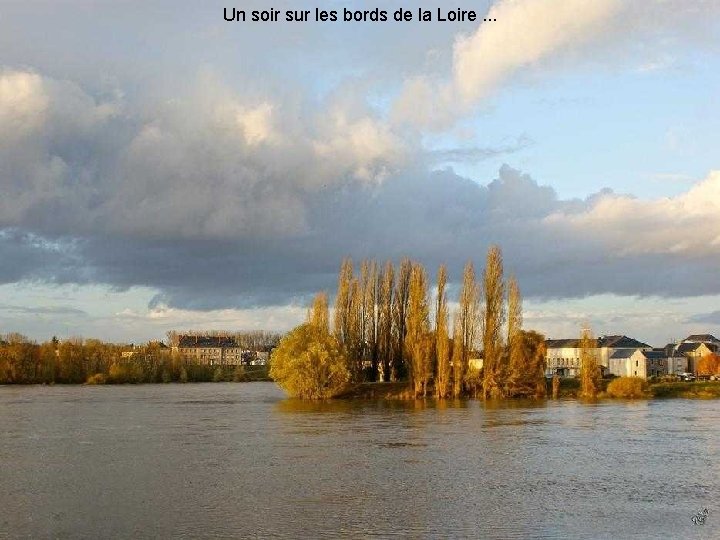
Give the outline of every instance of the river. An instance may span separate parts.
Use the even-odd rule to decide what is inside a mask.
[[[720,538],[720,401],[666,400],[583,404],[573,401],[483,403],[474,400],[455,403],[353,401],[310,403],[289,400],[271,383],[81,387],[0,387],[0,538],[244,538],[248,537],[321,538]],[[705,525],[694,525],[690,518],[707,508]]]

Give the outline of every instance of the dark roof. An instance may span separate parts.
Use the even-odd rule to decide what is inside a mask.
[[[611,336],[603,336],[598,339],[599,345],[600,347],[621,348],[648,348],[649,345],[632,338],[622,335],[615,335]]]
[[[615,351],[610,357],[610,359],[626,359],[631,357],[638,349],[620,349]]]
[[[597,339],[598,347],[607,347],[617,349],[628,349],[649,348],[649,345],[632,338],[622,335],[615,335],[613,336],[603,336]],[[580,340],[576,338],[574,339],[550,339],[546,340],[546,348],[578,348]]]
[[[691,335],[687,337],[684,341],[684,343],[720,343],[720,340],[714,336],[709,334],[699,334],[697,335]]]
[[[578,348],[580,339],[547,339],[545,343],[546,343],[546,348]]]
[[[683,354],[695,351],[697,349],[703,345],[703,343],[681,343],[677,348],[676,353]]]
[[[234,339],[230,337],[220,336],[203,336],[181,335],[178,342],[180,348],[198,348],[205,347],[209,348],[218,347],[237,347],[236,343]]]
[[[634,355],[638,350],[644,355],[646,359],[660,359],[665,358],[665,354],[663,349],[645,350],[639,348],[634,349],[618,349],[611,355],[610,359],[627,359]]]

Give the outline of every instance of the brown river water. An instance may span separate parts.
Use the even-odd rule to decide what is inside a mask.
[[[443,538],[720,538],[720,400],[664,400],[586,404],[570,401],[484,403],[472,400],[454,403],[350,401],[311,403],[288,400],[270,383],[96,387],[0,387],[0,538]],[[694,524],[691,518],[707,509],[704,524]]]

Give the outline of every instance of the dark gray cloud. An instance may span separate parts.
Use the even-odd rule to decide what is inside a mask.
[[[542,298],[573,297],[604,293],[637,295],[686,296],[720,293],[716,270],[720,257],[713,250],[693,259],[665,254],[619,253],[617,245],[608,245],[605,238],[580,228],[559,230],[547,226],[547,216],[560,212],[583,216],[594,207],[594,201],[560,201],[551,188],[537,185],[530,177],[506,166],[489,186],[481,186],[448,170],[428,174],[421,170],[394,177],[377,186],[354,184],[324,189],[305,201],[307,224],[301,233],[260,237],[218,238],[156,237],[99,232],[74,240],[46,238],[15,232],[0,235],[0,250],[19,263],[0,268],[5,281],[38,279],[61,283],[103,283],[121,289],[138,285],[152,287],[160,291],[153,303],[193,309],[278,305],[305,298],[317,290],[334,288],[337,267],[343,256],[397,260],[404,256],[415,257],[432,267],[446,261],[457,279],[466,260],[471,259],[480,267],[488,244],[499,243],[504,248],[507,270],[517,274],[527,297]]]
[[[35,280],[55,283],[106,284],[119,289],[145,285],[160,291],[152,303],[198,309],[282,304],[334,286],[336,269],[342,257],[387,259],[416,258],[433,267],[444,261],[456,277],[468,258],[480,266],[488,245],[496,242],[504,248],[508,269],[520,278],[525,294],[534,298],[575,297],[601,293],[676,296],[720,294],[715,270],[720,262],[719,173],[714,173],[677,198],[643,201],[604,190],[584,200],[561,200],[551,187],[539,185],[531,176],[505,165],[487,186],[459,176],[450,169],[432,171],[437,156],[429,155],[411,133],[397,131],[351,89],[308,107],[271,94],[260,100],[233,92],[213,78],[202,79],[195,88],[149,106],[131,99],[93,94],[78,85],[25,70],[0,71],[0,190],[0,280],[4,283]],[[494,148],[485,153],[509,152],[514,148]]]

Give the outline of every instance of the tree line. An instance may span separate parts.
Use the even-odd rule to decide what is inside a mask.
[[[42,343],[37,343],[20,334],[12,333],[0,338],[0,384],[100,384],[190,382],[246,381],[251,375],[243,366],[213,366],[199,363],[172,351],[159,342],[152,342],[139,346],[132,346],[109,343],[94,339],[71,338],[61,341],[56,338]]]
[[[448,300],[448,273],[445,265],[439,266],[432,293],[427,271],[421,263],[404,258],[397,267],[390,261],[381,266],[375,261],[363,261],[357,270],[350,259],[345,259],[340,266],[337,291],[331,325],[327,297],[323,292],[315,299],[306,322],[285,337],[271,358],[271,376],[290,393],[302,397],[327,397],[348,382],[357,383],[368,381],[408,381],[415,396],[435,396],[440,399],[467,395],[495,398],[528,396],[542,397],[546,394],[544,336],[536,332],[523,330],[522,299],[519,285],[514,277],[505,278],[501,248],[490,246],[481,278],[477,280],[473,263],[468,261],[464,269],[456,307],[453,311]],[[322,381],[322,376],[333,373],[331,380]],[[307,386],[318,389],[313,392],[301,391]],[[303,378],[320,378],[308,384]]]

